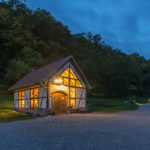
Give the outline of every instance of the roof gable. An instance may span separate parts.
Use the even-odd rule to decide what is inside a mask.
[[[86,85],[89,89],[90,87],[90,85],[85,77],[83,73],[80,69],[73,57],[74,56],[70,56],[66,57],[51,64],[49,64],[36,70],[31,72],[24,76],[24,77],[11,87],[10,86],[9,90],[14,90],[20,88],[26,87],[27,86],[31,86],[31,85],[40,83],[46,81],[48,79],[62,67],[65,63],[69,61],[69,60],[73,62],[76,68],[80,73],[80,74],[84,80],[85,83],[86,81]]]
[[[78,79],[80,83],[81,82],[84,88],[88,87],[87,86],[83,80],[83,79],[77,70],[77,69],[76,65],[72,62],[72,59],[68,61],[58,70],[57,71],[55,74],[52,74],[54,75],[49,78],[49,82],[53,82],[54,80],[55,79],[61,76],[62,77],[64,76],[62,74],[67,70],[70,68],[76,77],[77,81]],[[66,76],[67,78],[67,74],[65,74]],[[69,78],[69,73],[68,76]]]

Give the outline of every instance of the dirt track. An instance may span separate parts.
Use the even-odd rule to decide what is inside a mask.
[[[79,114],[65,115],[51,116],[34,120],[20,121],[8,123],[0,123],[0,150],[62,150],[150,150],[150,104],[142,105],[138,110],[134,111],[125,111],[117,113],[108,114],[108,113]]]

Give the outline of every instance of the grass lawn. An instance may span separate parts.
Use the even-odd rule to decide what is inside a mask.
[[[138,108],[139,104],[144,103],[148,103],[148,98],[140,98],[136,99],[136,103],[132,103],[133,101],[133,100],[122,98],[123,99],[105,98],[95,98],[91,97],[93,98],[88,98],[87,100],[89,108],[89,111],[93,111],[110,112],[115,112],[123,110],[134,110]],[[29,115],[31,114],[24,113],[20,113],[13,110],[13,95],[5,94],[0,94],[0,122],[6,122],[20,120],[30,119],[34,119],[36,117]]]
[[[133,100],[125,98],[88,98],[87,101],[89,107],[89,111],[93,111],[110,112],[115,112],[125,110],[133,110],[137,109],[140,104],[144,103],[148,103],[148,98],[138,98],[136,99],[136,103],[133,103]]]
[[[20,120],[31,119],[36,118],[28,114],[24,113],[20,113],[13,110],[12,111],[13,107],[13,95],[4,94],[0,94],[0,122],[6,122]]]

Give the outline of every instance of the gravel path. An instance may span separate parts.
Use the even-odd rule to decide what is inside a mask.
[[[81,114],[61,115],[55,116],[51,116],[34,120],[20,121],[8,123],[0,123],[0,150],[150,150],[150,104],[145,105],[141,105],[139,109],[135,111],[122,111],[122,112],[107,114],[109,113],[101,113]]]

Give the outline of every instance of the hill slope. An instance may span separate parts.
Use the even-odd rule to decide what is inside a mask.
[[[7,1],[0,1],[0,47],[1,51],[0,60],[0,85],[4,85],[8,87],[17,81],[33,69],[35,69],[52,62],[58,59],[69,55],[73,55],[90,82],[93,87],[93,89],[90,94],[98,96],[111,96],[111,97],[136,95],[141,96],[150,95],[150,62],[137,54],[128,55],[124,53],[117,49],[113,49],[112,47],[108,45],[104,42],[99,34],[93,35],[89,32],[90,33],[81,33],[73,35],[69,29],[60,22],[55,19],[50,13],[45,10],[38,9],[33,11],[20,1],[12,0]]]

